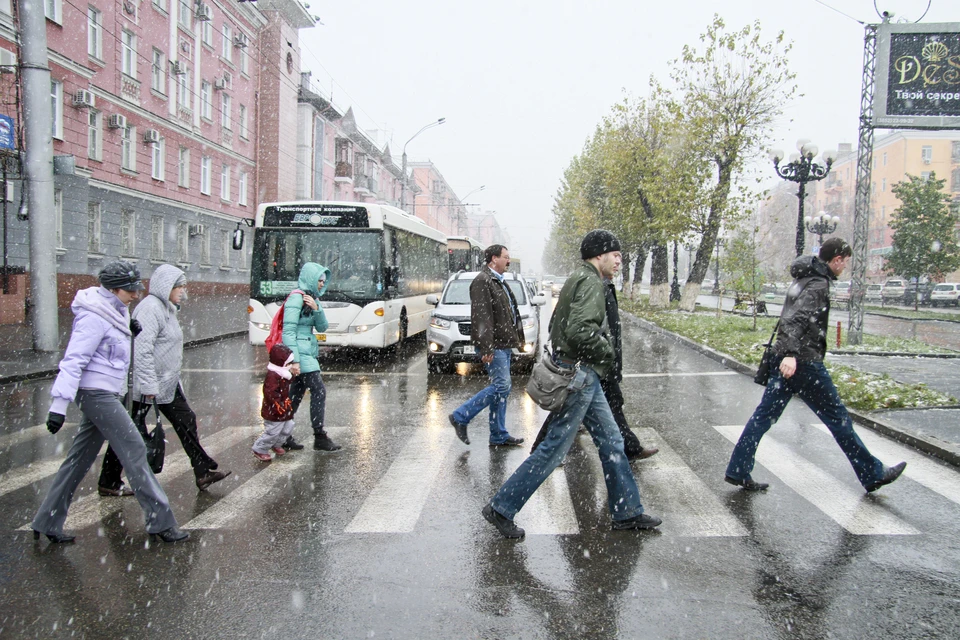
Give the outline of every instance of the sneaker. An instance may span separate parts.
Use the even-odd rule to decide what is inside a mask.
[[[880,479],[865,487],[867,492],[873,492],[885,485],[894,482],[903,472],[906,466],[906,462],[902,462],[890,467],[886,467]]]
[[[469,445],[470,441],[467,432],[467,425],[458,423],[455,419],[452,413],[448,417],[450,424],[454,427],[457,437],[465,444]]]
[[[118,488],[115,489],[102,486],[98,486],[98,494],[102,497],[126,497],[135,495],[134,491],[122,483]]]
[[[278,456],[283,456],[286,452],[286,451],[283,447],[277,446],[273,447],[272,446],[272,451]]]
[[[342,447],[336,443],[325,434],[314,437],[315,439],[313,449],[319,451],[326,451],[331,452],[340,450]]]
[[[255,457],[259,460],[263,462],[268,462],[272,460],[272,458],[269,454],[265,453],[260,453],[254,450],[252,452]]]
[[[200,491],[204,491],[211,485],[222,480],[227,477],[233,472],[229,471],[210,471],[202,476],[201,476],[196,479],[196,485]]]
[[[295,441],[294,437],[290,436],[282,446],[286,451],[295,450],[304,450],[305,446]]]
[[[627,460],[631,462],[646,459],[651,457],[660,451],[657,447],[642,447],[640,452],[627,455]]]
[[[626,520],[612,521],[612,530],[643,530],[652,529],[658,526],[662,523],[661,519],[657,517],[651,516],[643,512],[642,514]]]
[[[493,509],[491,505],[487,504],[482,510],[482,514],[485,519],[494,525],[505,538],[512,539],[519,539],[525,537],[525,531],[514,523],[513,520],[508,519]]]

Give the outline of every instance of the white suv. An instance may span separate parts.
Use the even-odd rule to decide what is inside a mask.
[[[954,283],[944,283],[935,285],[930,295],[931,306],[947,305],[960,306],[960,284]]]
[[[882,304],[897,303],[901,303],[906,290],[906,281],[899,279],[889,279],[883,284],[882,293]]]
[[[427,302],[437,307],[431,312],[430,321],[427,329],[428,369],[430,373],[451,373],[458,362],[480,363],[480,357],[471,341],[471,308],[469,287],[479,272],[460,272],[449,278],[440,297],[432,294],[426,297]],[[517,301],[524,333],[524,343],[520,349],[513,349],[512,361],[519,369],[530,372],[540,349],[540,328],[538,307],[546,303],[546,297],[542,294],[532,296],[522,276],[508,272],[503,277]]]

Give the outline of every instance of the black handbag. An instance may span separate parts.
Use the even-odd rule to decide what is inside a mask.
[[[766,387],[771,375],[771,369],[775,356],[773,349],[773,344],[780,322],[779,318],[769,340],[765,345],[764,351],[756,373],[754,377],[754,382],[762,386]]]
[[[148,432],[146,420],[152,405],[141,401],[138,410],[133,418],[135,424],[144,439],[147,461],[154,474],[160,473],[163,468],[165,456],[165,435],[160,418],[160,414],[157,405],[155,396],[151,402],[155,412],[157,421],[154,429]]]

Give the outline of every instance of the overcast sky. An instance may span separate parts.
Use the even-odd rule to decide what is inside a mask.
[[[314,0],[311,10],[324,24],[301,31],[302,65],[341,108],[352,106],[361,128],[383,130],[398,163],[402,145],[424,125],[443,116],[448,122],[420,134],[407,148],[409,161],[433,161],[460,198],[481,185],[487,188],[466,199],[494,212],[512,237],[511,254],[525,259],[526,270],[537,270],[551,219],[551,209],[564,169],[625,90],[633,96],[646,96],[650,74],[667,81],[669,61],[678,57],[684,44],[695,44],[718,10],[730,30],[759,19],[766,40],[782,29],[794,45],[790,60],[803,96],[788,104],[771,145],[792,151],[798,137],[810,138],[824,150],[843,142],[856,143],[863,50],[863,25],[814,0],[736,0],[726,3],[691,0],[651,3],[633,0],[549,1],[460,3],[443,0],[324,2]],[[863,22],[879,22],[872,0],[823,0],[828,5]],[[916,21],[927,7],[927,0],[877,0],[879,8]],[[960,20],[954,0],[934,0],[923,22],[943,22]]]

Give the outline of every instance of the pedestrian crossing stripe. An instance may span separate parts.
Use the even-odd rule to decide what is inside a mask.
[[[852,534],[859,535],[919,535],[919,531],[889,512],[866,495],[861,487],[854,488],[830,475],[805,458],[779,442],[768,433],[760,443],[755,460],[775,475],[786,485]],[[743,429],[742,425],[714,426],[713,428],[732,443],[736,443]]]
[[[960,505],[960,476],[955,469],[944,463],[936,461],[909,447],[882,437],[874,433],[860,429],[855,430],[872,454],[884,461],[889,466],[902,460],[908,463],[903,475],[955,503]],[[822,423],[813,423],[812,426],[829,435],[829,429]]]

